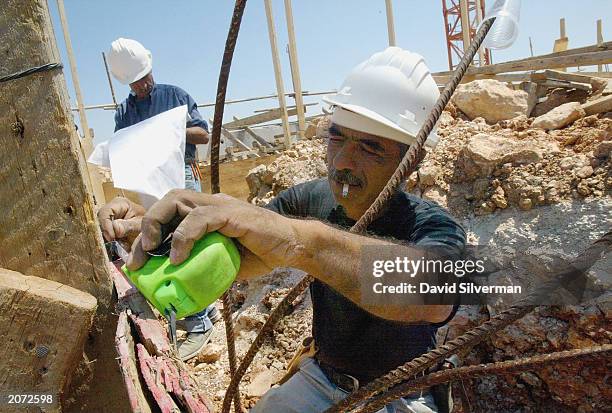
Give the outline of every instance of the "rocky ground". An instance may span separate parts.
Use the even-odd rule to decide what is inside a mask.
[[[408,178],[407,187],[411,192],[435,201],[447,208],[460,220],[466,230],[470,244],[487,245],[493,252],[498,251],[510,273],[517,275],[558,268],[611,228],[611,197],[612,113],[588,114],[581,108],[588,95],[550,91],[548,101],[540,102],[531,112],[541,116],[528,118],[526,92],[511,90],[502,84],[478,81],[462,87],[438,123],[439,145],[422,162],[418,171]],[[454,384],[464,388],[465,397],[457,398],[457,411],[516,412],[608,412],[612,399],[608,376],[611,364],[593,361],[550,366],[515,375],[488,377]],[[468,364],[505,360],[542,353],[612,342],[611,257],[607,256],[595,265],[589,274],[589,300],[581,305],[542,307],[477,347],[462,358]],[[249,201],[259,205],[264,204],[280,191],[295,184],[326,175],[324,133],[326,124],[324,120],[318,123],[317,138],[301,142],[270,165],[254,168],[247,178],[251,194]],[[282,323],[274,339],[268,341],[254,362],[241,388],[249,406],[279,378],[301,339],[309,334],[311,309],[307,296]],[[237,299],[236,324],[238,354],[243,355],[272,307],[301,276],[296,270],[280,269],[265,278],[238,287],[235,293]],[[190,362],[208,393],[219,403],[229,380],[224,331],[220,323],[215,332],[212,355]],[[439,332],[439,339],[455,337],[505,308],[510,303],[501,302],[488,306],[463,306],[451,324]]]

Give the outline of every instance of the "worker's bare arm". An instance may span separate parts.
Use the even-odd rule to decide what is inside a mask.
[[[192,144],[196,145],[201,144],[205,144],[209,142],[209,133],[204,129],[195,125],[194,127],[187,127],[186,132],[186,142]]]
[[[174,233],[170,257],[171,263],[178,264],[187,258],[195,242],[208,232],[216,231],[238,240],[243,248],[240,278],[247,278],[267,273],[272,268],[282,266],[294,267],[305,271],[329,285],[355,303],[370,312],[382,318],[406,322],[436,322],[444,320],[451,311],[451,306],[425,306],[418,302],[400,309],[387,306],[367,306],[362,303],[360,290],[359,267],[363,245],[393,245],[386,241],[360,236],[333,228],[317,221],[292,219],[222,194],[211,195],[182,190],[174,190],[151,208],[142,220],[142,233],[132,247],[132,254],[128,262],[128,269],[138,269],[148,260],[145,251],[154,249],[160,242],[161,225],[169,222],[177,215],[184,218]],[[405,247],[407,256],[417,253],[409,247]]]

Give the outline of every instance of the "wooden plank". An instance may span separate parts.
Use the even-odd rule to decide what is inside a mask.
[[[590,84],[593,76],[590,76],[578,73],[574,73],[562,72],[554,70],[544,70],[544,76],[549,79],[554,79]]]
[[[115,264],[110,263],[108,264],[117,292],[118,300],[117,307],[121,310],[130,309],[129,315],[141,338],[149,353],[157,355],[171,352],[171,346],[165,331],[157,319],[151,307],[141,293],[136,289]]]
[[[73,86],[74,86],[80,122],[83,135],[81,142],[85,158],[89,157],[93,151],[93,138],[89,132],[89,128],[85,111],[84,104],[78,74],[75,57],[74,56],[63,0],[57,0],[57,3],[63,35],[69,60]],[[91,189],[93,191],[96,203],[100,205],[105,203],[104,194],[97,170],[97,166],[88,164],[88,174],[87,178]]]
[[[544,81],[537,83],[543,86],[546,86],[550,88],[561,88],[576,89],[588,91],[591,91],[592,87],[591,84],[582,83],[563,80],[549,79]]]
[[[515,71],[549,69],[554,67],[555,62],[552,66],[535,68],[530,65],[535,62],[545,61],[548,65],[551,59],[572,56],[587,56],[593,60],[598,60],[603,55],[596,55],[597,59],[593,59],[592,53],[599,52],[612,51],[612,42],[605,42],[600,45],[595,45],[579,48],[570,49],[563,52],[549,54],[532,57],[480,67],[472,67],[468,70],[467,74],[471,76],[488,74],[486,75],[492,75]],[[454,73],[451,71],[433,73],[434,78],[439,77],[445,77],[447,80]],[[527,67],[527,69],[511,69],[515,66]],[[508,70],[509,66],[511,70]]]
[[[576,54],[566,56],[546,57],[548,58],[537,57],[526,60],[514,61],[479,67],[473,67],[468,70],[468,76],[487,74],[496,74],[501,73],[523,71],[547,69],[558,67],[570,67],[594,65],[601,63],[612,63],[612,50],[605,50],[605,51]]]
[[[459,0],[460,10],[460,16],[462,36],[463,50],[465,52],[467,51],[470,45],[471,37],[471,32],[469,19],[469,15],[468,0]]]
[[[254,132],[252,128],[246,126],[242,128],[242,129],[246,131],[255,141],[262,145],[269,147],[273,146],[263,138],[258,135]],[[233,116],[234,121],[238,121],[240,120],[237,116]]]
[[[196,384],[191,378],[185,370],[178,370],[176,366],[171,359],[165,356],[151,356],[142,344],[136,344],[137,353],[140,366],[140,370],[147,385],[158,405],[162,413],[186,412],[193,413],[211,413],[213,410],[212,404],[205,397],[198,393]]]
[[[483,19],[483,10],[481,6],[481,2],[477,1],[475,6],[476,10],[476,28],[480,27],[480,25]],[[479,57],[479,66],[484,66],[486,63],[486,55],[488,52],[486,48],[484,47],[480,47],[478,51]],[[531,37],[530,39],[530,46],[531,44]],[[533,56],[533,53],[530,54]]]
[[[602,22],[602,20],[598,19],[596,23],[596,27],[597,27],[596,31],[596,35],[597,45],[601,45],[603,42]],[[600,63],[598,66],[598,73],[602,73],[602,66]]]
[[[108,264],[116,286],[118,298],[118,308],[131,322],[136,328],[140,342],[136,345],[138,364],[137,368],[145,380],[145,384],[153,396],[159,409],[163,412],[179,412],[210,413],[212,409],[210,401],[198,389],[197,385],[185,369],[183,364],[177,362],[175,350],[171,347],[165,330],[155,316],[151,308],[140,292],[134,287],[119,269],[121,261]],[[118,326],[118,336],[126,334],[126,330],[120,331]],[[118,355],[122,356],[126,350],[124,345]],[[138,393],[132,393],[139,399]],[[132,375],[129,380],[134,380]]]
[[[560,18],[560,38],[555,40],[553,48],[553,53],[556,53],[568,50],[569,40],[566,35],[566,31],[565,18]],[[556,70],[562,71],[566,71],[566,68],[559,68]]]
[[[284,0],[289,47],[289,56],[295,102],[297,107],[298,129],[300,137],[304,139],[304,133],[306,128],[305,124],[304,115],[305,110],[303,104],[302,90],[299,66],[299,62],[296,43],[291,0]]]
[[[245,126],[250,126],[278,119],[282,117],[282,109],[279,108],[275,110],[243,118],[238,121],[229,122],[223,125],[224,128],[228,130],[237,129],[241,128]],[[288,111],[288,116],[292,116],[297,113],[297,109],[292,109]]]
[[[396,41],[394,23],[392,0],[385,0],[386,8],[387,27],[388,31],[388,38],[389,46],[396,46]]]
[[[254,149],[245,144],[239,139],[235,137],[228,131],[224,128],[223,129],[223,126],[221,131],[223,136],[227,138],[231,141],[240,146],[248,151],[252,151]],[[259,155],[255,154],[256,157],[259,157]]]
[[[122,311],[119,315],[115,340],[115,346],[119,359],[119,365],[124,381],[132,411],[135,412],[150,413],[151,409],[145,395],[140,381],[138,367],[136,360],[135,346],[126,312]]]
[[[269,108],[267,109],[260,109],[252,111],[255,113],[264,113],[280,109],[278,108]],[[307,107],[314,106],[320,104],[317,102],[310,102],[312,103],[303,104],[303,109],[305,113]],[[294,110],[298,107],[296,106],[287,106],[288,111],[289,110]]]
[[[584,103],[581,107],[585,110],[587,116],[607,112],[612,112],[612,95],[610,95],[588,102]]]
[[[281,112],[282,123],[286,145],[289,147],[291,143],[289,132],[288,115],[285,101],[283,80],[282,77],[280,61],[278,51],[276,35],[271,0],[264,0],[270,45],[271,49],[275,78],[279,105]]]
[[[529,61],[521,61],[509,62],[477,68],[470,69],[469,74],[491,74],[509,72],[534,70],[538,70],[556,67],[570,67],[594,65],[600,63],[608,63],[612,62],[612,50],[594,52],[564,56],[560,56],[544,58],[535,58]]]
[[[114,105],[117,106],[117,103],[114,89],[111,76],[109,70],[105,54],[106,53],[102,52],[103,62],[104,62],[105,70],[109,84],[110,89],[113,102]]]
[[[272,145],[263,138],[256,134],[250,127],[246,126],[244,129],[252,138],[262,145],[268,147],[272,147]]]
[[[82,357],[84,344],[91,326],[96,307],[96,299],[92,295],[60,283],[0,268],[0,335],[2,339],[2,357],[0,357],[0,394],[19,393],[49,393],[53,395],[54,405],[58,406],[58,397],[66,390],[74,371]]]
[[[143,377],[147,387],[151,393],[157,405],[162,413],[180,413],[181,411],[167,390],[159,380],[163,366],[160,365],[155,358],[151,357],[144,346],[139,343],[136,346],[139,365],[139,369]]]
[[[105,318],[110,314],[112,285],[106,265],[107,260],[94,210],[93,200],[83,179],[87,174],[69,105],[65,80],[61,71],[53,70],[0,84],[0,201],[0,267],[55,281],[89,293],[98,299],[98,317]],[[26,7],[23,0],[7,0],[0,9],[0,45],[20,45],[6,48],[2,54],[2,73],[13,73],[27,68],[58,61],[59,57],[46,0],[29,0]]]

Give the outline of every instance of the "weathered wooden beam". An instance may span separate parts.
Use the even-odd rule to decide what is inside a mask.
[[[243,118],[238,121],[229,122],[223,125],[224,128],[229,130],[243,128],[241,127],[254,125],[278,119],[282,117],[282,109],[278,108],[264,113]],[[288,111],[288,116],[294,116],[297,112],[295,108]]]
[[[606,112],[612,112],[612,95],[610,95],[585,103],[580,106],[584,109],[587,116]]]
[[[151,409],[146,397],[140,381],[140,376],[136,357],[135,346],[126,312],[122,311],[119,315],[115,340],[115,346],[119,359],[119,363],[132,411],[135,412],[150,413]]]
[[[62,396],[70,382],[73,373],[82,357],[84,344],[91,326],[96,307],[96,299],[92,295],[60,283],[0,268],[0,335],[2,339],[2,357],[0,357],[0,394],[31,393],[44,393],[53,395],[53,406],[61,405],[58,397]]]
[[[239,146],[240,146],[248,151],[249,151],[253,150],[254,149],[245,144],[239,139],[238,138],[233,136],[229,131],[222,127],[222,135]],[[259,157],[259,154],[255,156]]]
[[[268,108],[264,109],[259,109],[252,111],[255,113],[263,113],[271,111],[277,110],[280,108]],[[307,103],[302,105],[304,112],[306,112],[307,107],[314,106],[319,104],[319,102],[310,102],[312,103]],[[298,108],[294,105],[291,106],[287,106],[288,111],[289,110]]]
[[[596,23],[596,35],[597,45],[599,45],[603,43],[602,21],[603,20],[599,19],[598,19]],[[598,73],[602,73],[602,66],[600,63],[598,66]]]
[[[84,347],[78,353],[81,364],[72,378],[68,374],[65,379],[72,381],[68,398],[74,405],[88,398],[89,381],[105,380],[109,387],[122,386],[116,363],[97,363],[92,361],[105,352],[102,329],[111,313],[112,286],[106,265],[106,258],[94,210],[94,201],[86,183],[87,168],[70,109],[66,85],[62,71],[57,69],[33,74],[0,84],[0,209],[0,266],[27,275],[51,280],[90,294],[97,299],[97,310]],[[4,0],[0,9],[0,37],[1,73],[8,74],[47,64],[61,62],[46,0]],[[40,334],[54,336],[57,321],[39,324]],[[15,374],[3,381],[5,385],[12,386],[25,378]],[[74,333],[66,333],[66,338],[78,340],[76,328]],[[8,320],[4,319],[0,322],[0,329],[6,329]],[[61,320],[61,314],[55,314],[56,319]]]
[[[305,110],[303,104],[302,90],[298,56],[296,43],[291,0],[284,0],[288,38],[288,47],[290,64],[295,101],[297,108],[298,129],[300,137],[304,139],[305,128],[306,130],[304,115]]]
[[[544,70],[543,75],[545,78],[552,79],[564,80],[566,81],[583,83],[590,84],[593,77],[579,73],[571,73],[552,70]]]
[[[459,0],[460,16],[462,34],[462,38],[463,48],[464,54],[468,50],[470,43],[471,38],[470,34],[471,34],[469,18],[469,6],[467,0]]]
[[[148,351],[152,354],[158,355],[171,352],[171,347],[166,332],[158,321],[149,304],[139,291],[130,283],[122,272],[112,264],[108,264],[117,291],[118,301],[117,307],[121,310],[129,309],[129,316]]]
[[[63,0],[57,0],[57,3],[62,31],[64,38],[71,71],[72,81],[74,87],[83,137],[81,143],[85,158],[89,157],[93,151],[93,137],[90,133],[90,129],[88,125],[78,74],[75,57],[74,56],[64,4]],[[89,185],[94,194],[96,202],[100,205],[105,204],[105,199],[101,181],[100,182],[97,165],[87,164],[87,169],[88,173],[87,177]]]
[[[111,283],[106,264],[106,258],[91,196],[84,181],[87,172],[69,108],[65,79],[60,69],[31,75],[0,84],[0,203],[0,267],[56,281],[91,294],[98,300],[99,314],[107,315],[111,306]],[[2,73],[10,73],[58,61],[59,57],[46,0],[27,0],[27,8],[22,0],[6,0],[0,10],[0,52],[2,56]]]
[[[157,408],[163,412],[179,412],[210,413],[212,409],[210,401],[198,389],[197,385],[184,368],[183,364],[176,361],[177,355],[170,345],[168,338],[161,324],[157,319],[148,303],[137,289],[131,284],[120,270],[120,262],[108,264],[117,290],[118,301],[118,309],[120,313],[120,321],[127,318],[135,326],[138,334],[137,339],[132,339],[136,344],[136,352],[138,363],[136,367],[144,379],[147,388],[151,393],[157,404]],[[124,323],[117,326],[117,337],[122,337],[131,332]],[[120,357],[131,351],[124,340],[121,348],[117,347]],[[137,388],[133,387],[130,402],[140,399]],[[125,363],[131,369],[132,359]],[[133,373],[128,373],[129,380],[133,380]]]
[[[289,132],[288,116],[285,100],[283,79],[282,76],[280,61],[278,53],[277,40],[273,14],[271,0],[264,0],[267,22],[268,31],[274,70],[279,106],[280,107],[282,123],[286,145],[290,146],[291,144]]]
[[[396,46],[396,41],[394,23],[393,9],[392,0],[385,0],[386,9],[386,13],[388,37],[388,42],[389,46]]]
[[[595,65],[601,63],[612,63],[612,50],[605,50],[603,51],[575,54],[565,56],[543,57],[536,57],[525,60],[508,62],[468,69],[468,75],[483,74],[493,74],[509,72],[525,71],[547,69],[558,67],[569,67]]]
[[[248,126],[241,128],[246,131],[255,141],[264,146],[271,147],[273,146],[263,138],[255,133],[252,128]],[[234,121],[238,121],[241,119],[233,115],[233,117]]]
[[[596,45],[579,48],[571,49],[561,52],[531,57],[523,59],[479,67],[472,67],[467,71],[466,76],[491,75],[516,71],[522,71],[546,69],[550,69],[560,65],[569,65],[566,67],[571,67],[577,59],[580,65],[598,64],[596,63],[588,63],[594,61],[601,61],[608,62],[612,61],[609,54],[604,53],[612,51],[612,42],[605,42],[600,45]],[[443,78],[448,79],[454,73],[450,71],[432,73],[434,79],[439,78]],[[566,60],[560,58],[573,56],[573,58]],[[592,53],[603,53],[595,55]]]
[[[548,79],[537,83],[540,85],[545,86],[549,88],[559,88],[576,89],[588,91],[591,91],[592,87],[589,83],[574,82],[565,80]]]

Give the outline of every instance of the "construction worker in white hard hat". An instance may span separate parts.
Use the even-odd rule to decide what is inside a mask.
[[[122,129],[179,106],[186,105],[190,116],[186,130],[185,161],[185,189],[201,192],[201,178],[196,160],[196,145],[209,143],[208,126],[198,111],[196,101],[186,92],[177,86],[155,83],[152,72],[152,53],[136,40],[120,38],[112,42],[108,57],[111,72],[118,81],[130,87],[130,94],[118,107],[115,114],[115,131]],[[179,343],[179,355],[184,361],[194,357],[203,349],[211,337],[213,324],[222,317],[214,306],[212,305],[204,311],[183,320],[188,333],[187,338]],[[114,232],[107,233],[107,241],[114,240]]]
[[[376,54],[352,70],[337,94],[326,98],[333,110],[326,132],[328,177],[297,185],[282,192],[263,208],[223,195],[210,195],[184,191],[173,191],[149,210],[141,228],[142,237],[134,246],[127,264],[132,270],[141,267],[147,259],[144,247],[151,249],[162,241],[149,234],[158,234],[160,225],[177,212],[182,220],[177,229],[182,234],[181,241],[173,242],[171,260],[176,265],[188,258],[192,243],[208,231],[218,231],[240,243],[242,260],[238,279],[248,279],[265,274],[275,267],[295,267],[308,273],[315,279],[310,288],[313,310],[313,337],[307,339],[291,364],[286,377],[259,400],[251,412],[322,412],[367,383],[435,347],[435,331],[452,318],[457,308],[456,304],[428,297],[418,291],[398,298],[376,290],[377,283],[385,279],[368,269],[377,267],[377,261],[368,261],[396,247],[403,257],[415,262],[423,257],[423,250],[436,247],[453,256],[458,256],[464,251],[466,236],[460,225],[440,206],[398,189],[380,215],[367,229],[371,237],[357,235],[347,231],[365,212],[393,174],[436,101],[438,90],[421,56],[393,47]],[[381,412],[444,412],[449,407],[436,404],[431,390],[407,395],[388,404]],[[103,226],[110,224],[109,211],[102,209],[99,216]],[[410,275],[400,274],[404,282],[424,274],[419,270]],[[126,208],[135,208],[127,199],[111,201]],[[436,145],[437,139],[433,133],[428,140],[429,147]],[[192,205],[188,211],[179,205]]]

